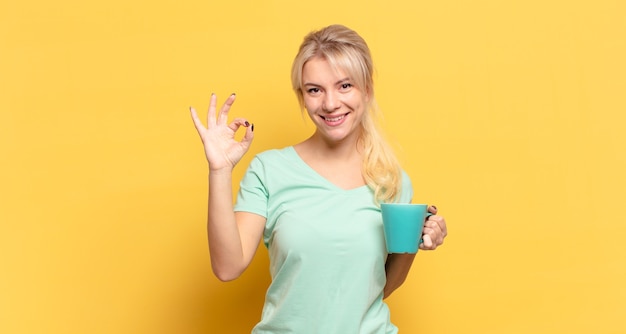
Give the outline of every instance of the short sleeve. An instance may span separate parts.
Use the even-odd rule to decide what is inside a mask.
[[[234,211],[238,211],[249,212],[260,215],[267,218],[268,214],[268,194],[266,186],[264,182],[266,173],[263,162],[256,156],[251,162],[240,183],[240,187],[234,209]]]

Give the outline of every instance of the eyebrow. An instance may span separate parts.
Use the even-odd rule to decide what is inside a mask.
[[[347,81],[350,81],[350,78],[348,77],[344,77],[346,78],[341,79],[336,82],[335,81],[335,85],[338,85]],[[321,85],[314,83],[306,82],[302,85],[305,86],[319,86]]]

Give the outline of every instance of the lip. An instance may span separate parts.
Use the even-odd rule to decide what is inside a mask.
[[[319,115],[320,117],[324,122],[326,124],[330,126],[337,126],[342,124],[346,119],[346,118],[350,113],[349,111],[348,113],[329,115]]]

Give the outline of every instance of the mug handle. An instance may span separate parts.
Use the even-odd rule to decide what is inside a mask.
[[[432,214],[433,213],[427,212],[425,217],[425,221],[424,222],[429,218],[427,217],[434,215]],[[418,246],[419,248],[419,245],[423,244],[423,238],[420,238]]]

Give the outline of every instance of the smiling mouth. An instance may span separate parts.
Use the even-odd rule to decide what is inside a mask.
[[[333,117],[327,117],[320,115],[321,118],[328,122],[336,122],[340,121],[348,115],[350,113],[346,113],[341,115]]]

